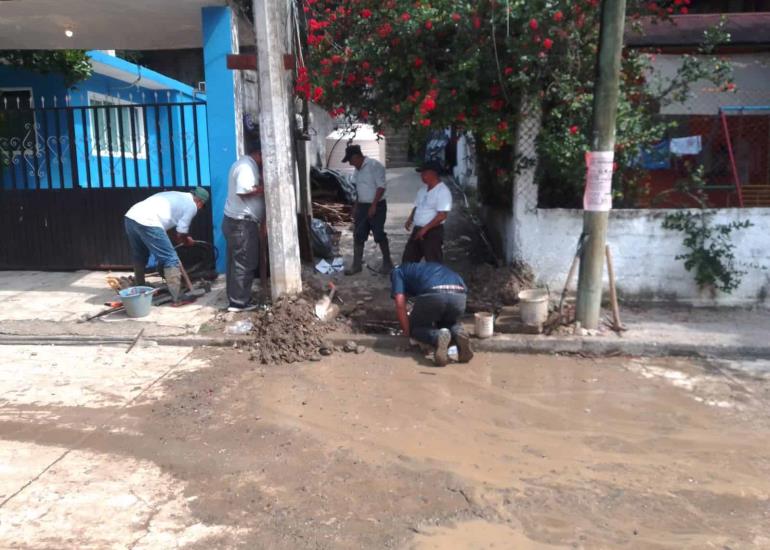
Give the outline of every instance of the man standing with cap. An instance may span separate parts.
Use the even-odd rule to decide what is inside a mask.
[[[441,165],[435,161],[428,161],[417,169],[425,186],[420,188],[417,194],[414,207],[405,225],[406,231],[412,231],[402,256],[402,263],[417,262],[424,258],[428,262],[443,263],[443,250],[444,224],[452,207],[452,199],[451,190],[440,180]]]
[[[383,259],[380,273],[387,274],[393,267],[391,259],[388,239],[384,229],[387,212],[387,205],[385,197],[386,185],[385,167],[377,160],[364,156],[359,145],[349,145],[346,149],[343,162],[349,162],[355,169],[352,180],[356,188],[357,198],[353,208],[354,230],[354,254],[352,266],[345,270],[345,275],[352,275],[362,271],[364,247],[371,231],[375,242],[379,245]]]
[[[258,143],[251,143],[250,152],[235,162],[230,169],[228,179],[228,194],[224,210],[222,230],[227,242],[227,262],[226,287],[229,304],[228,311],[234,312],[255,310],[257,306],[252,300],[251,293],[253,280],[260,261],[260,235],[266,230],[264,193],[261,149]]]
[[[194,241],[188,234],[191,222],[199,209],[203,208],[209,199],[209,192],[200,186],[190,192],[168,191],[155,194],[131,207],[125,215],[124,225],[132,254],[135,284],[142,287],[145,283],[145,269],[150,253],[154,255],[158,263],[158,267],[163,269],[163,274],[174,302],[179,302],[181,294],[181,279],[180,260],[167,233],[171,229],[175,229],[177,244],[192,245]]]

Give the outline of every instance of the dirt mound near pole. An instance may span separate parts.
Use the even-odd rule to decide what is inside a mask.
[[[338,326],[334,321],[323,323],[317,319],[314,313],[315,298],[309,293],[304,293],[300,296],[280,298],[266,310],[257,312],[252,316],[254,341],[250,346],[252,360],[265,364],[283,364],[320,359],[321,351],[325,349],[331,350],[330,346],[323,339]]]
[[[514,305],[518,303],[518,294],[521,290],[533,288],[535,283],[534,274],[529,266],[519,263],[508,266],[496,268],[488,264],[473,267],[464,275],[464,279],[469,289],[468,304],[468,311],[494,311],[504,306]]]

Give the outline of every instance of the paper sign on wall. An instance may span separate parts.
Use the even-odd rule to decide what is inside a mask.
[[[586,181],[584,195],[583,206],[585,211],[609,211],[612,207],[612,201],[611,188],[613,171],[614,155],[614,151],[595,151],[585,153],[586,167]]]

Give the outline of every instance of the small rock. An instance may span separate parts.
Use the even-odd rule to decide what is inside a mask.
[[[322,358],[321,355],[315,354],[311,356],[310,356],[309,360],[312,362],[316,362],[321,361]]]
[[[319,353],[323,356],[328,356],[332,355],[333,351],[333,348],[322,347],[324,348],[320,348]]]
[[[365,353],[366,349],[364,346],[360,345],[358,345],[355,350],[356,355],[357,354],[361,354]]]
[[[344,351],[350,353],[355,352],[357,348],[357,345],[355,341],[347,341],[344,346]]]

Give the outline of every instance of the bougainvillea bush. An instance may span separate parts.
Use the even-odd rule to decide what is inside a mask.
[[[325,107],[335,117],[393,127],[410,126],[418,140],[431,130],[451,127],[473,134],[486,181],[487,201],[502,205],[510,201],[510,183],[520,161],[512,153],[523,97],[535,102],[544,113],[541,133],[524,131],[523,139],[537,139],[540,183],[553,205],[572,206],[580,195],[584,170],[583,153],[588,150],[599,22],[599,0],[411,0],[301,0],[306,30],[306,56],[297,70],[296,89],[300,95]],[[716,58],[688,56],[679,74],[653,91],[648,84],[651,54],[628,50],[624,52],[617,136],[617,188],[621,201],[638,175],[631,161],[641,145],[660,139],[667,128],[654,115],[663,103],[682,98],[693,81],[706,76],[720,85],[727,84],[728,66]],[[649,2],[628,1],[628,26],[633,28],[642,16],[654,17],[664,25],[673,13],[687,13],[691,0],[664,0]],[[711,44],[726,37],[713,34]]]

